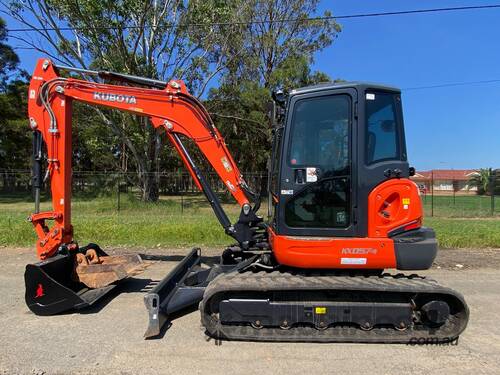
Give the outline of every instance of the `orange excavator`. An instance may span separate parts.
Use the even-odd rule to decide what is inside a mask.
[[[86,70],[54,65],[50,60],[40,59],[37,64],[29,88],[29,121],[34,137],[33,185],[35,192],[35,213],[29,216],[38,237],[36,245],[39,262],[27,265],[25,275],[27,305],[37,315],[49,315],[90,306],[124,279],[143,271],[144,264],[139,256],[109,256],[95,243],[80,247],[74,240],[71,222],[72,104],[73,100],[148,117],[155,128],[163,129],[198,187],[205,195],[224,230],[236,243],[222,251],[219,263],[210,267],[201,263],[201,251],[195,247],[144,299],[149,317],[145,338],[158,336],[167,321],[190,306],[199,304],[202,322],[208,335],[220,339],[271,341],[363,342],[407,342],[417,339],[442,341],[455,340],[468,324],[469,311],[462,295],[424,276],[384,273],[385,269],[424,270],[430,267],[437,253],[437,243],[433,229],[422,226],[423,211],[418,188],[409,178],[414,172],[407,160],[400,91],[396,88],[367,83],[324,84],[293,90],[287,94],[274,91],[270,111],[273,133],[269,172],[268,222],[256,214],[260,206],[259,198],[246,183],[221,136],[203,105],[188,92],[183,82],[174,80],[168,82],[111,72]],[[238,221],[231,223],[219,200],[183,143],[186,138],[195,143],[242,209]],[[39,211],[40,191],[44,179],[50,182],[53,210],[46,212]],[[92,80],[72,78],[70,71],[82,77],[94,76]]]

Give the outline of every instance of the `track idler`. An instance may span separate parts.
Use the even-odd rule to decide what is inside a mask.
[[[76,251],[69,251],[34,264],[27,264],[25,272],[25,298],[28,308],[37,315],[52,315],[75,309],[80,309],[91,306],[114,288],[118,282],[141,272],[145,269],[146,265],[138,255],[108,256],[98,245],[91,244]]]

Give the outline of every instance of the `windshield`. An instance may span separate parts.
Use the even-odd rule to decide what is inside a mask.
[[[346,173],[349,165],[349,131],[350,109],[350,97],[346,95],[336,95],[300,100],[294,107],[291,141],[288,157],[288,164],[293,167],[319,167],[324,172],[330,174]]]

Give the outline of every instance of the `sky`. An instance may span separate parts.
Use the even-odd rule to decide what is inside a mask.
[[[343,30],[332,46],[317,55],[314,68],[328,73],[331,77],[349,80],[361,80],[388,84],[401,88],[404,111],[406,138],[410,164],[420,170],[433,169],[473,169],[485,167],[500,167],[500,82],[418,90],[403,90],[410,88],[460,82],[500,80],[500,9],[423,14],[340,20]],[[420,0],[329,0],[321,2],[323,9],[330,9],[336,15],[461,6],[496,4],[500,1]]]
[[[330,77],[348,80],[378,82],[401,88],[404,111],[407,146],[410,164],[419,170],[436,169],[471,169],[491,167],[500,169],[500,82],[415,90],[406,89],[461,82],[500,80],[500,9],[495,9],[407,15],[341,20],[342,31],[332,45],[315,56],[314,69],[327,73]],[[500,0],[327,0],[322,0],[320,10],[329,9],[336,15],[382,12],[416,9],[495,4]],[[38,54],[30,50],[18,49],[22,67],[29,72],[33,70]],[[20,26],[6,17],[7,27],[14,28]]]

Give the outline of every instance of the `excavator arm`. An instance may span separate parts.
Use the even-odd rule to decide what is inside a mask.
[[[30,216],[38,237],[37,252],[40,259],[45,259],[54,255],[62,244],[72,244],[73,232],[71,221],[72,115],[72,104],[74,100],[93,105],[105,107],[148,117],[155,128],[165,130],[169,140],[176,149],[198,188],[204,192],[226,233],[235,238],[244,249],[254,245],[255,224],[262,220],[255,215],[258,205],[256,196],[249,188],[227,148],[223,138],[213,123],[207,111],[197,99],[189,94],[184,83],[180,81],[164,82],[150,79],[107,72],[101,72],[56,66],[50,60],[39,59],[29,89],[29,121],[34,134],[34,163],[35,213]],[[243,209],[237,224],[231,224],[219,201],[193,160],[182,141],[181,136],[192,140],[209,162],[234,198]],[[53,211],[39,212],[39,193],[42,182],[42,142],[46,144],[48,166],[44,177],[50,181]],[[131,84],[136,86],[108,84],[60,76],[62,70],[71,70],[105,79]],[[50,228],[46,220],[53,220],[54,224]],[[251,208],[251,202],[256,204]]]

